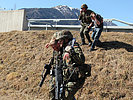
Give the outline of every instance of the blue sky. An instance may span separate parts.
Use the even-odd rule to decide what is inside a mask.
[[[115,18],[121,20],[131,23],[133,23],[133,8],[132,3],[133,5],[133,0],[0,0],[0,8],[6,8],[6,10],[14,9],[14,8],[18,9],[23,8],[49,8],[60,5],[67,5],[67,6],[80,9],[81,5],[85,3],[88,5],[89,9],[90,9],[96,12],[97,13],[101,14],[105,19]]]

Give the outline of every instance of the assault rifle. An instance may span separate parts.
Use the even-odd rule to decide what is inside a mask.
[[[64,82],[63,77],[63,68],[67,67],[66,66],[63,62],[63,57],[62,59],[61,55],[58,55],[55,60],[55,62],[53,57],[52,59],[51,59],[49,63],[50,64],[45,64],[44,69],[42,73],[42,79],[40,83],[39,84],[39,88],[38,92],[42,86],[47,75],[50,74],[54,76],[55,78],[55,86],[54,84],[55,93],[54,94],[55,100],[64,100],[65,94],[65,88],[68,88],[65,86],[68,81],[71,77],[73,73],[75,70],[75,68],[69,77],[67,81],[66,79]],[[53,61],[56,63],[54,63],[55,65],[50,73],[51,67],[52,64],[53,66]]]
[[[53,60],[55,59],[51,58],[49,62],[49,64],[45,64],[43,71],[41,76],[42,76],[41,82],[39,84],[39,89],[38,92],[42,86],[47,75],[50,74],[51,65],[53,64]],[[45,72],[45,74],[43,73]],[[47,71],[45,71],[45,70],[46,70]]]
[[[57,55],[55,69],[54,69],[55,83],[55,100],[64,100],[65,96],[65,89],[67,88],[66,85],[66,84],[72,76],[73,74],[76,69],[75,67],[73,71],[73,72],[72,72],[67,80],[64,80],[63,75],[63,69],[67,67],[63,62],[63,61],[62,57],[58,56]]]
[[[55,99],[58,100],[63,100],[65,94],[64,91],[64,86],[63,73],[63,66],[64,66],[62,58],[59,56],[57,56],[55,68]]]

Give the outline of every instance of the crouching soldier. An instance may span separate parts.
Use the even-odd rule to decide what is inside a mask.
[[[90,32],[93,25],[94,24],[91,24],[92,21],[90,15],[93,11],[87,8],[89,7],[85,4],[82,4],[81,7],[80,16],[79,14],[79,19],[81,22],[81,26],[82,26],[80,30],[80,34],[81,40],[82,41],[81,45],[85,45],[86,43],[85,44],[85,39],[84,35],[85,35],[89,43],[89,46],[91,46],[92,42],[90,38],[89,33]]]
[[[81,70],[84,64],[85,60],[84,54],[83,53],[81,49],[78,44],[73,37],[73,36],[70,31],[65,30],[54,33],[54,34],[50,42],[46,44],[46,48],[50,47],[49,46],[53,48],[53,54],[54,62],[53,60],[52,70],[55,69],[56,65],[60,63],[55,62],[57,61],[57,60],[61,62],[62,59],[63,64],[62,62],[61,66],[59,64],[59,69],[62,66],[63,66],[62,71],[61,71],[63,75],[60,79],[63,79],[63,89],[64,93],[63,100],[75,100],[75,99],[74,95],[83,84],[85,79],[85,73],[82,71]],[[53,72],[53,74],[51,74],[50,87],[50,100],[57,100],[56,94],[56,90],[55,89],[57,88],[56,85],[55,86],[57,80],[55,76],[56,72]],[[59,100],[61,100],[63,99],[59,97]],[[59,91],[61,92],[60,89]]]

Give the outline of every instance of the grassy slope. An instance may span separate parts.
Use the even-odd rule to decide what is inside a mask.
[[[49,42],[50,38],[55,31],[12,31],[13,32],[0,33],[0,100],[26,100],[41,99],[48,100],[48,96],[49,76],[45,81],[45,83],[41,89],[39,93],[37,93],[38,88],[38,84],[41,79],[41,73],[43,69],[43,65],[48,62],[50,57],[52,56],[51,51],[52,53],[52,48],[45,49],[44,45]],[[97,47],[95,52],[88,52],[89,47],[86,45],[81,47],[85,55],[87,64],[91,65],[91,76],[86,78],[86,80],[82,88],[77,92],[76,97],[79,100],[88,100],[89,98],[93,100],[114,100],[118,99],[127,100],[133,100],[133,69],[132,71],[133,64],[133,33],[107,33],[103,32],[100,39],[103,43],[103,47]],[[79,31],[72,31],[73,35],[79,43],[80,41]]]

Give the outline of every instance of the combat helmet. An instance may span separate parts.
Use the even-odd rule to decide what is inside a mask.
[[[53,39],[54,38],[56,40],[67,38],[71,40],[73,37],[73,36],[71,32],[66,30],[64,30],[54,33]]]
[[[81,10],[82,8],[86,8],[87,10],[88,6],[86,4],[82,4],[81,6]]]

